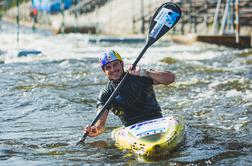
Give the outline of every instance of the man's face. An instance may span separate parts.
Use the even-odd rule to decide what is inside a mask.
[[[123,62],[122,62],[118,60],[117,60],[115,61],[114,61],[104,66],[103,70],[104,72],[110,80],[117,80],[121,78],[121,74],[122,75],[124,70],[123,69]]]

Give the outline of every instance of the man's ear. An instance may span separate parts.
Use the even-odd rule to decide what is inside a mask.
[[[124,67],[124,62],[122,61],[120,61],[122,65],[123,69]]]

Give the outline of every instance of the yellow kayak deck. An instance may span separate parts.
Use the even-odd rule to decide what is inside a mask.
[[[139,123],[126,127],[122,127],[112,130],[112,138],[115,142],[116,146],[123,149],[131,149],[135,153],[141,156],[146,157],[159,157],[165,155],[167,155],[182,142],[184,138],[185,124],[182,118],[173,116],[169,116],[160,118],[146,121]]]

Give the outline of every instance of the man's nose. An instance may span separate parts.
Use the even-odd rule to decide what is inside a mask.
[[[115,67],[113,66],[111,66],[111,71],[114,71],[115,69]]]

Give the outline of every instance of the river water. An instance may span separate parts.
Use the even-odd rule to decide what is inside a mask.
[[[162,41],[149,48],[140,63],[141,67],[173,71],[176,75],[176,82],[168,86],[160,85],[155,87],[156,95],[165,115],[175,114],[184,117],[187,124],[185,142],[173,153],[162,160],[149,162],[143,161],[135,156],[129,151],[123,151],[116,148],[110,136],[111,131],[122,125],[117,117],[111,113],[108,120],[106,132],[102,135],[95,138],[87,138],[85,145],[76,145],[82,134],[82,127],[92,122],[95,117],[96,98],[100,90],[107,81],[99,67],[98,58],[101,53],[109,49],[116,49],[124,58],[126,65],[133,63],[144,45],[144,42],[132,43],[113,43],[109,42],[95,43],[88,41],[99,37],[80,34],[53,35],[42,31],[32,33],[30,29],[21,28],[19,45],[16,41],[16,27],[5,23],[1,23],[0,38],[0,165],[250,165],[252,161],[251,125],[252,105],[252,49],[236,49],[220,46],[197,43],[190,45],[179,44],[166,41]],[[23,50],[37,50],[43,53],[39,55],[30,55],[23,57],[17,57],[18,51]]]

